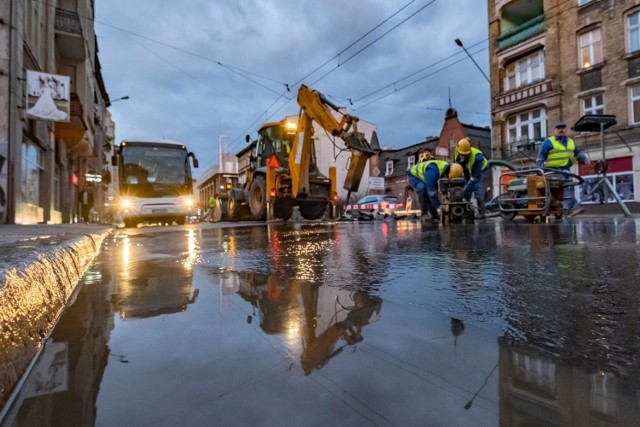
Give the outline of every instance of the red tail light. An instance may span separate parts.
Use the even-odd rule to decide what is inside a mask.
[[[337,201],[338,199],[338,195],[339,194],[335,193],[333,195],[333,201]]]
[[[276,196],[276,191],[275,189],[271,189],[270,193],[270,197],[273,198],[277,197]]]

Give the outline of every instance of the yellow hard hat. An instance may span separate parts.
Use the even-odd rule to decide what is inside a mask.
[[[464,155],[468,155],[471,151],[471,144],[469,139],[468,138],[464,138],[459,141],[457,145],[458,151],[458,153]]]
[[[448,175],[449,179],[458,178],[463,176],[463,166],[458,163],[452,163],[449,168],[449,171]]]

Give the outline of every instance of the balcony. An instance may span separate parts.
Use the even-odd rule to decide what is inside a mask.
[[[83,140],[86,140],[85,136],[86,136],[88,128],[84,112],[84,109],[79,97],[76,93],[70,93],[70,110],[71,116],[69,122],[60,122],[55,124],[55,133],[56,137],[64,140],[68,148],[72,149]]]
[[[59,52],[62,58],[75,62],[79,62],[86,59],[86,53],[84,39],[80,19],[78,13],[58,8],[56,8],[55,25],[55,32],[56,48]]]
[[[543,81],[539,81],[530,85],[524,86],[513,90],[495,97],[495,108],[501,108],[516,102],[525,100],[551,92],[552,88],[552,84],[551,80],[545,80]]]
[[[498,36],[498,50],[502,50],[520,43],[528,39],[545,31],[545,24],[544,15],[539,15],[534,18],[527,21],[521,24],[510,28]]]
[[[534,162],[537,154],[537,153],[544,139],[529,139],[525,137],[520,139],[513,141],[507,143],[504,150],[505,158],[510,161],[516,159],[528,159]]]

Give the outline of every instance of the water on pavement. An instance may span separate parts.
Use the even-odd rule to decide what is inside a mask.
[[[489,220],[480,224],[443,226],[412,221],[287,224],[208,229],[206,225],[159,229],[145,228],[121,232],[107,241],[85,277],[82,290],[58,324],[4,422],[8,425],[342,425],[410,426],[581,425],[635,425],[640,417],[640,296],[640,252],[638,222],[631,219],[608,218],[538,224]]]

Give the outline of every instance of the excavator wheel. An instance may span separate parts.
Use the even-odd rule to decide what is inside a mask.
[[[266,184],[264,176],[256,176],[250,186],[248,198],[249,208],[254,219],[261,220],[266,218],[267,201],[266,192]]]
[[[227,210],[229,218],[233,221],[240,221],[242,218],[242,211],[240,203],[236,199],[232,193],[227,202]]]
[[[291,203],[279,201],[276,201],[274,205],[274,216],[283,220],[286,221],[290,219],[293,213],[294,205]]]
[[[303,203],[300,203],[299,206],[300,213],[304,219],[313,220],[321,218],[324,214],[327,206],[327,202],[307,202]]]

